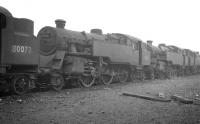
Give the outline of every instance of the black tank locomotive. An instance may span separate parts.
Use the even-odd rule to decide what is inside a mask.
[[[33,21],[28,19],[22,18],[17,18],[13,17],[11,13],[9,11],[2,7],[0,7],[0,20],[1,24],[0,29],[0,52],[1,50],[0,57],[0,89],[4,90],[10,88],[14,92],[18,94],[22,94],[26,92],[28,89],[31,81],[35,78],[34,75],[37,71],[38,67],[39,51],[38,49],[39,43],[37,39],[33,34]]]

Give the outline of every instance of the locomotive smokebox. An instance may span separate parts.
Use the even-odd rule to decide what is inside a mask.
[[[55,22],[56,24],[56,28],[60,28],[64,29],[65,27],[65,25],[66,21],[62,19],[56,19]]]
[[[103,34],[102,30],[100,29],[91,29],[90,33],[101,35]]]

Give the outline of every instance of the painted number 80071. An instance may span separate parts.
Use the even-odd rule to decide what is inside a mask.
[[[11,51],[14,53],[21,53],[30,54],[32,50],[30,46],[26,46],[16,45],[12,45]]]

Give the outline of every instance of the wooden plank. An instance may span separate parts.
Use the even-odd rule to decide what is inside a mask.
[[[193,104],[193,100],[183,97],[179,95],[172,95],[171,98],[172,99],[175,101],[178,101],[185,104]]]
[[[152,97],[148,96],[141,95],[126,93],[122,93],[122,95],[127,96],[129,96],[139,98],[153,101],[166,102],[171,102],[171,99],[161,98]]]

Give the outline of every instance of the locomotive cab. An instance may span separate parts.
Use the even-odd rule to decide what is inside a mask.
[[[5,32],[7,32],[8,28],[6,27],[8,22],[9,22],[9,17],[13,17],[12,16],[9,11],[2,7],[0,7],[0,53],[1,51],[0,56],[0,61],[1,59],[0,63],[2,66],[2,53],[3,51],[2,46],[3,48],[2,44],[3,46],[3,42],[5,38],[6,37],[8,36],[5,36]],[[9,33],[6,33],[6,35],[9,35]],[[2,72],[2,69],[1,70]]]
[[[2,7],[0,7],[0,25],[1,23],[0,30],[0,92],[2,88],[3,89],[7,89],[3,87],[6,85],[6,87],[10,88],[17,94],[22,94],[26,92],[28,90],[31,79],[30,77],[35,77],[31,75],[33,75],[37,72],[38,62],[38,51],[39,45],[36,38],[33,34],[33,21],[28,19],[22,18],[17,18],[13,17],[11,13],[6,9]]]

